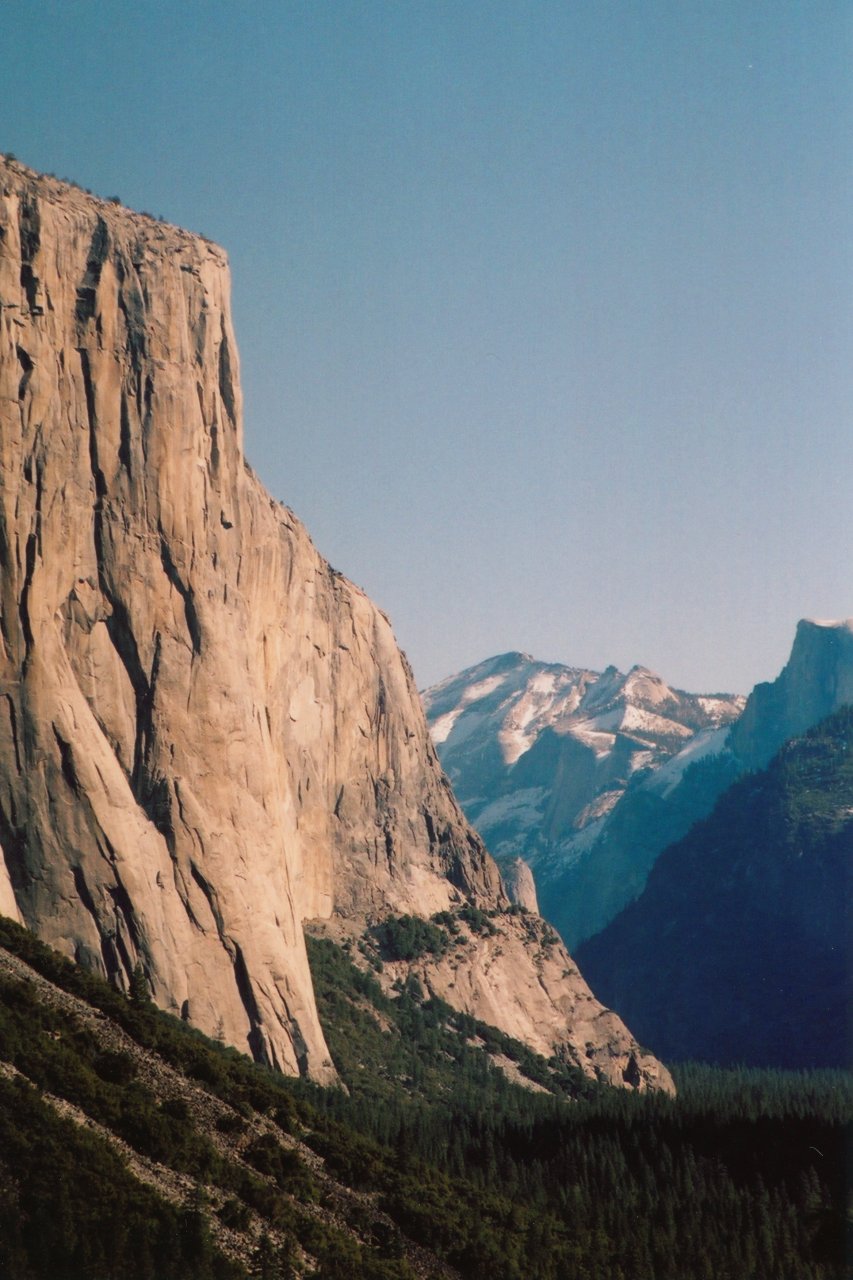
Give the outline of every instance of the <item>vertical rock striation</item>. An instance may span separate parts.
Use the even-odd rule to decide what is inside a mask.
[[[469,898],[495,908],[508,904],[497,869],[460,813],[432,749],[410,673],[382,612],[320,557],[296,517],[271,500],[243,460],[240,386],[225,254],[211,243],[0,160],[0,910],[14,913],[50,943],[122,983],[141,961],[157,1003],[283,1069],[331,1079],[333,1070],[318,1021],[302,935],[302,920],[339,914],[366,920],[394,910],[429,914]],[[618,1052],[627,1058],[636,1049],[623,1027]]]
[[[786,665],[774,681],[757,684],[750,694],[742,715],[729,733],[727,745],[742,770],[763,769],[786,741],[803,733],[841,707],[853,703],[853,619],[829,620],[802,619],[798,622],[791,652]]]

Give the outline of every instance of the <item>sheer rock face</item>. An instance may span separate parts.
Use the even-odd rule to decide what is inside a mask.
[[[302,919],[439,911],[467,896],[490,907],[508,902],[497,869],[459,811],[430,743],[412,678],[383,614],[319,556],[295,516],[271,500],[243,461],[238,357],[230,320],[228,268],[223,251],[204,240],[0,160],[0,847],[0,909],[17,915],[51,944],[122,982],[140,960],[159,1004],[285,1070],[329,1078],[334,1075],[318,1021],[301,931]]]
[[[729,732],[728,745],[743,769],[763,769],[785,741],[803,733],[842,706],[853,702],[853,618],[831,621],[801,619],[798,623],[792,650],[786,665],[776,680],[756,685],[748,699],[742,716]]]

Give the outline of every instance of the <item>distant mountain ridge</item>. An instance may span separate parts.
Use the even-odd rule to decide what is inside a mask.
[[[747,774],[723,795],[711,814],[660,855],[641,896],[579,949],[579,960],[599,996],[628,1017],[640,1038],[669,1061],[683,1059],[791,1068],[840,1067],[850,1063],[849,1015],[851,896],[853,888],[853,706],[846,705],[803,735],[788,741],[763,771]]]
[[[509,653],[485,661],[427,690],[423,696],[434,742],[464,811],[501,862],[523,855],[534,870],[543,913],[573,938],[558,910],[561,891],[555,882],[592,847],[625,795],[665,768],[670,787],[688,764],[721,748],[728,727],[741,713],[746,699],[734,694],[693,694],[672,688],[647,668],[635,665],[626,675],[611,666],[603,672],[540,662],[525,654]]]
[[[790,657],[776,681],[759,683],[747,698],[730,694],[689,694],[671,688],[644,667],[634,667],[624,676],[611,666],[604,673],[540,662],[520,653],[505,654],[474,666],[422,694],[435,744],[464,811],[502,864],[521,855],[532,867],[542,914],[557,927],[570,949],[598,932],[641,892],[658,855],[710,812],[717,799],[743,772],[764,767],[782,745],[853,699],[853,618],[833,621],[804,619],[798,623]]]

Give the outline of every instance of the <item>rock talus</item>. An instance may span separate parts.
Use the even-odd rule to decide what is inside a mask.
[[[460,813],[431,745],[411,674],[382,612],[324,561],[293,514],[271,500],[243,460],[241,396],[225,254],[207,241],[0,159],[0,910],[17,915],[47,942],[122,983],[141,962],[157,1003],[282,1069],[329,1080],[334,1074],[317,1016],[302,934],[303,919],[371,919],[396,911],[428,915],[468,899],[499,910],[509,904],[497,868]],[[613,1052],[627,1059],[640,1052],[621,1023],[608,1029]],[[560,992],[551,993],[553,1044],[560,1042]],[[643,1081],[667,1084],[648,1058]]]

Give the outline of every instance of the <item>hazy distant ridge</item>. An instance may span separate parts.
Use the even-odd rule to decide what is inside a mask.
[[[522,653],[508,653],[485,661],[427,690],[423,696],[434,742],[464,810],[500,860],[523,856],[533,867],[542,910],[572,941],[590,932],[639,890],[649,864],[636,856],[630,877],[623,876],[606,902],[595,903],[588,894],[584,919],[567,916],[561,899],[572,894],[561,883],[604,833],[627,793],[640,789],[661,772],[663,790],[672,789],[687,766],[721,750],[727,729],[743,709],[745,698],[730,694],[693,694],[672,688],[649,669],[636,665],[625,675],[612,666],[603,672],[540,662]]]

